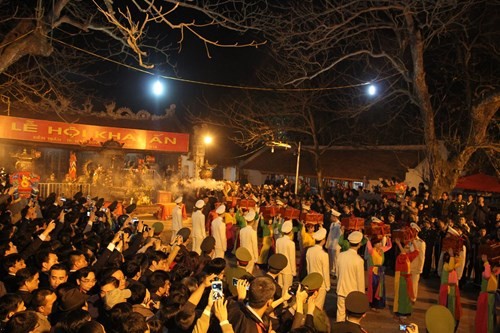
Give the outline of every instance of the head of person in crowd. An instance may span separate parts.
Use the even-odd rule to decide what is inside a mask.
[[[95,320],[89,320],[80,325],[76,333],[106,333],[104,326],[102,324]]]
[[[438,222],[438,224],[439,230],[445,232],[447,230],[448,226],[448,221],[447,221],[443,219],[439,219]]]
[[[120,269],[116,267],[112,267],[114,268],[109,268],[105,270],[101,273],[101,279],[105,279],[109,277],[113,277],[117,279],[119,283],[118,288],[121,289],[125,289],[126,287],[126,279],[124,274],[121,269]]]
[[[154,271],[159,270],[169,271],[168,262],[168,255],[161,251],[155,251],[149,255],[149,260],[150,262],[149,269],[154,272]]]
[[[48,273],[53,265],[59,263],[57,254],[53,251],[49,249],[44,249],[46,250],[39,251],[36,255],[36,263],[41,272],[45,272]]]
[[[212,236],[206,236],[208,237],[204,238],[200,246],[201,250],[203,255],[210,257],[214,254],[215,244],[215,238]]]
[[[286,256],[285,255],[276,253],[276,254],[271,255],[268,260],[268,272],[271,276],[275,277],[279,275],[283,269],[287,266],[288,262],[288,260]]]
[[[57,299],[56,293],[48,289],[39,289],[33,292],[33,296],[31,304],[31,308],[35,311],[47,317],[52,313],[54,305]]]
[[[151,293],[155,294],[159,297],[168,296],[171,284],[170,277],[169,273],[159,270],[154,272],[148,277],[147,284],[148,288]]]
[[[247,296],[248,302],[248,306],[252,308],[261,318],[271,306],[274,300],[274,296],[276,288],[274,283],[272,279],[266,276],[256,277],[250,284]]]
[[[60,285],[67,282],[68,278],[68,272],[67,267],[61,264],[55,264],[50,268],[49,275],[49,284],[52,290],[56,290],[58,287]]]
[[[188,300],[190,296],[189,290],[186,286],[179,282],[171,284],[169,297],[162,298],[160,301],[161,303],[160,308],[159,317],[162,321],[164,326],[168,329],[173,328],[178,326],[175,320],[176,315],[181,311],[182,307]]]
[[[76,276],[76,283],[80,291],[85,294],[89,294],[93,289],[95,286],[97,281],[95,271],[90,267],[86,267],[77,271]]]
[[[425,314],[425,324],[427,332],[432,333],[451,333],[455,332],[455,321],[452,314],[449,309],[441,305],[431,305],[427,310]]]
[[[191,294],[198,288],[199,284],[198,280],[196,277],[192,276],[185,276],[181,281],[181,283],[185,285],[189,290]]]
[[[60,315],[62,313],[66,314],[74,310],[82,309],[88,312],[88,307],[87,302],[88,296],[82,293],[79,289],[68,283],[60,285],[56,291],[57,299],[57,305],[58,303],[57,311]]]
[[[107,293],[113,290],[118,289],[119,283],[119,281],[114,277],[110,276],[99,280],[100,286],[100,296],[103,300]]]
[[[141,253],[142,254],[137,254],[131,257],[122,264],[121,269],[125,276],[127,280],[132,280],[137,281],[141,278],[143,273],[148,269],[148,259],[146,255]]]
[[[117,304],[112,308],[108,312],[108,319],[105,324],[106,332],[120,332],[122,324],[128,315],[133,312],[133,308],[131,304],[126,302],[122,302]]]
[[[23,291],[31,293],[37,289],[38,289],[40,280],[39,279],[39,274],[37,270],[32,268],[24,268],[17,271],[16,276],[18,288],[19,291]]]
[[[321,227],[313,234],[313,238],[314,240],[316,245],[318,245],[323,246],[326,242],[326,238],[327,232],[325,228]]]
[[[79,328],[86,323],[92,320],[90,314],[84,309],[75,309],[67,312],[64,316],[60,317],[60,319],[57,323],[54,328],[54,333],[78,332]]]
[[[215,274],[220,280],[224,280],[224,273],[226,265],[226,263],[225,259],[221,258],[214,258],[206,265],[204,270],[208,275],[213,274]]]
[[[123,333],[137,333],[139,332],[150,333],[149,327],[146,321],[145,317],[138,313],[133,312],[124,318],[124,319],[122,326]]]
[[[246,267],[252,259],[252,256],[247,248],[243,247],[239,247],[235,252],[236,262],[237,260],[237,265],[241,267]]]
[[[354,291],[349,293],[345,300],[346,316],[348,321],[355,322],[359,324],[362,319],[366,316],[366,313],[369,309],[369,303],[368,298],[366,294],[358,291]]]
[[[361,245],[361,242],[363,238],[363,234],[361,232],[357,231],[354,231],[350,233],[348,237],[348,241],[350,245],[350,248],[354,249],[358,249]]]
[[[35,332],[38,324],[38,317],[34,311],[22,311],[14,314],[9,320],[5,328],[5,331],[11,333],[28,333]]]
[[[285,235],[289,237],[293,236],[293,224],[292,220],[287,220],[285,221],[284,221],[281,227],[281,232]]]
[[[27,310],[23,300],[20,295],[10,293],[0,297],[0,322],[5,322],[9,320],[13,315],[19,312]]]
[[[6,237],[6,239],[1,242],[0,247],[0,258],[3,258],[11,254],[16,254],[18,253],[17,246],[9,239],[12,239],[12,236],[8,237]],[[4,227],[3,232],[6,232],[7,227]],[[14,230],[14,226],[11,226],[11,229]]]
[[[22,257],[22,256],[17,253],[13,253],[8,255],[4,257],[3,262],[3,267],[6,273],[10,274],[11,275],[16,275],[17,271],[21,269],[26,268],[25,260]]]

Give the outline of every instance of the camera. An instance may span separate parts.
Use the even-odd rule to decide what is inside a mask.
[[[290,288],[289,286],[288,292],[290,295],[295,296],[297,293],[299,285],[302,285],[299,282],[294,282]],[[304,289],[304,287],[302,286],[303,291]]]
[[[239,280],[239,279],[234,277],[233,276],[232,281],[233,286],[237,286],[237,284]],[[247,292],[249,290],[249,286],[247,286],[246,288]]]
[[[32,190],[30,196],[31,199],[36,199],[36,197],[37,197],[39,193],[39,189],[35,188],[32,188]]]
[[[400,324],[399,327],[400,331],[406,331],[407,327],[407,325],[405,324]]]
[[[223,284],[221,280],[217,279],[216,279],[211,282],[211,288],[213,292],[213,300],[217,300],[223,298]]]

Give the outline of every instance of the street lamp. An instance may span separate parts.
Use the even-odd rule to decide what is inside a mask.
[[[205,135],[207,136],[204,136],[203,140],[206,145],[210,145],[213,141],[213,137],[209,135]]]
[[[296,166],[295,183],[295,187],[294,192],[297,196],[298,192],[298,184],[299,178],[300,164],[301,144],[300,140],[298,144],[297,157]],[[274,148],[277,147],[281,147],[287,149],[291,148],[291,145],[286,143],[280,142],[272,141],[267,143],[267,145],[271,147],[272,152],[274,152]]]
[[[160,80],[157,80],[153,83],[152,88],[152,92],[155,96],[160,97],[162,94],[163,96],[164,90],[165,90],[164,85]]]
[[[299,141],[297,153],[296,171],[295,182],[295,187],[294,192],[296,196],[298,193],[299,174],[300,162],[301,146],[301,142]]]
[[[367,92],[369,96],[375,96],[377,92],[377,88],[374,84],[370,84],[367,89]]]

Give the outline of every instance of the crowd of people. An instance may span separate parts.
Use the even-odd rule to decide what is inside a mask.
[[[149,225],[134,216],[134,203],[119,211],[119,203],[84,196],[81,191],[66,199],[53,193],[46,197],[14,198],[15,189],[4,182],[0,189],[0,257],[2,273],[0,277],[0,332],[123,332],[127,333],[162,332],[364,332],[362,320],[368,311],[383,311],[387,308],[385,274],[394,274],[395,281],[392,310],[396,320],[412,333],[419,331],[409,318],[418,295],[420,277],[429,278],[439,274],[441,281],[438,303],[426,312],[426,329],[430,332],[453,332],[459,325],[461,316],[460,289],[467,285],[476,285],[480,289],[475,326],[477,332],[494,332],[496,325],[495,302],[498,269],[488,256],[480,253],[480,246],[490,241],[499,241],[500,213],[493,217],[481,197],[469,196],[465,202],[459,193],[452,201],[445,192],[435,201],[424,186],[410,189],[402,197],[394,198],[362,189],[328,188],[323,196],[304,189],[296,196],[288,185],[240,186],[233,184],[221,192],[202,189],[193,194],[195,201],[190,205],[179,195],[175,200],[171,230],[164,230],[165,223],[159,222]],[[388,224],[393,231],[408,226],[418,235],[410,240],[391,237],[391,233],[380,235],[363,234],[361,227]],[[314,222],[288,217],[279,210],[268,216],[264,207],[270,206],[323,214],[322,219]],[[325,311],[326,295],[336,283],[337,318],[328,318]],[[462,238],[465,244],[459,251],[443,246],[447,233]],[[342,225],[341,219],[360,217],[365,221],[358,229]],[[193,226],[187,227],[182,210],[187,204]]]

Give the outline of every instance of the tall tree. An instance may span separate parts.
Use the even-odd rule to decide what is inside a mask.
[[[261,28],[268,40],[268,47],[281,74],[274,82],[282,87],[299,88],[322,87],[319,83],[328,80],[335,85],[355,87],[370,82],[377,84],[381,92],[376,104],[368,108],[366,100],[353,98],[351,107],[345,109],[361,119],[364,111],[386,113],[382,118],[397,123],[401,130],[399,137],[402,143],[415,140],[425,144],[428,162],[428,171],[424,176],[435,195],[451,190],[473,154],[479,149],[486,149],[497,156],[500,151],[498,119],[497,115],[500,104],[499,67],[500,1],[496,0],[387,0],[367,1],[349,0],[327,1],[305,0],[274,3],[268,9],[268,22]],[[405,133],[411,133],[411,138],[405,137]],[[357,94],[355,88],[349,93]]]
[[[241,1],[217,0],[213,1],[135,0],[120,1],[106,0],[51,0],[25,0],[21,1],[3,1],[0,5],[0,95],[11,100],[39,106],[44,103],[46,107],[44,111],[58,109],[62,112],[71,108],[78,109],[85,97],[76,94],[89,86],[89,79],[99,84],[100,75],[111,67],[108,63],[95,65],[106,57],[112,62],[118,62],[149,69],[154,68],[174,73],[175,67],[171,54],[180,50],[189,36],[204,43],[208,57],[212,48],[219,47],[226,48],[256,46],[261,44],[241,35],[253,29],[250,23],[259,20],[258,7]],[[221,35],[216,29],[232,32]],[[100,91],[93,91],[97,96]]]

